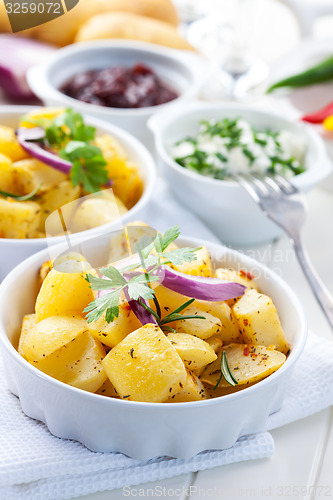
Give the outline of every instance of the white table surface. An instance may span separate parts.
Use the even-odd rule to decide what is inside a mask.
[[[157,482],[85,496],[81,500],[119,500],[123,498],[172,498],[177,500],[194,499],[208,498],[214,500],[224,498],[228,500],[243,500],[249,498],[277,500],[283,498],[294,498],[308,500],[333,498],[333,409],[327,409],[315,415],[272,431],[276,447],[275,456],[266,459],[223,466],[201,472],[193,473]],[[333,193],[317,187],[309,196],[309,213],[303,233],[306,246],[314,264],[329,289],[333,295]],[[249,253],[275,270],[291,285],[298,295],[306,312],[309,328],[321,336],[331,338],[332,334],[324,316],[316,302],[297,262],[287,238],[283,238],[279,241],[255,250],[249,248]]]

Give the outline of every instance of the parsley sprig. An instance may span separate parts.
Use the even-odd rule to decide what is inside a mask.
[[[70,173],[70,178],[74,187],[81,185],[87,193],[93,193],[101,190],[102,186],[107,184],[109,180],[107,169],[106,170],[107,163],[100,148],[93,144],[96,134],[96,128],[85,124],[82,115],[70,109],[68,109],[53,119],[43,119],[29,120],[32,124],[36,125],[44,129],[45,135],[42,146],[48,149],[55,150],[58,155],[63,159],[72,163],[72,167]]]
[[[84,311],[87,315],[88,323],[98,320],[105,312],[105,319],[109,323],[119,316],[119,304],[121,293],[125,291],[130,300],[136,300],[155,318],[159,326],[165,331],[175,331],[166,323],[187,319],[205,319],[205,317],[179,314],[195,300],[189,300],[162,319],[161,314],[161,309],[151,284],[160,280],[156,272],[161,265],[170,264],[178,265],[196,260],[195,249],[187,247],[170,250],[169,246],[179,237],[179,226],[174,226],[166,231],[163,235],[159,233],[153,238],[143,237],[135,247],[139,258],[129,265],[119,269],[113,266],[106,267],[100,270],[102,277],[98,277],[88,274],[86,278],[92,289],[98,291],[111,290],[103,296],[97,298],[86,307]],[[154,300],[155,310],[146,304],[146,300]]]

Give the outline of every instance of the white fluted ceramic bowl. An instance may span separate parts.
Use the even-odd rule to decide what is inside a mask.
[[[137,164],[143,181],[144,187],[143,193],[140,199],[135,206],[130,209],[121,219],[93,229],[71,235],[71,240],[93,237],[104,232],[110,231],[127,221],[136,217],[139,212],[144,208],[150,199],[152,194],[156,179],[156,169],[154,160],[148,150],[134,137],[120,128],[100,120],[94,119],[89,117],[85,120],[97,129],[97,133],[104,133],[109,134],[116,138],[124,148],[127,153],[130,160]],[[48,246],[54,245],[65,241],[65,236],[60,237],[28,239],[16,239],[0,238],[0,281],[17,265],[28,257]],[[19,119],[28,112],[37,108],[26,106],[1,106],[0,111],[0,125],[14,127],[18,127]]]
[[[292,178],[292,183],[302,191],[307,192],[331,173],[332,166],[321,138],[311,127],[289,120],[271,112],[258,110],[238,104],[213,103],[185,103],[172,112],[161,112],[150,118],[149,125],[155,136],[155,145],[161,169],[177,199],[206,223],[224,243],[229,243],[238,247],[251,246],[267,243],[281,236],[282,232],[280,228],[264,216],[261,210],[248,193],[236,182],[228,180],[217,180],[184,168],[174,161],[171,155],[172,146],[180,140],[198,133],[201,120],[242,117],[259,130],[270,129],[274,131],[287,130],[303,138],[306,146],[305,161],[305,172]]]
[[[278,310],[287,339],[291,346],[291,352],[285,363],[277,372],[255,385],[233,394],[210,400],[184,403],[147,403],[113,399],[83,391],[64,384],[39,371],[18,354],[16,350],[21,322],[24,315],[33,312],[37,289],[36,283],[38,270],[47,257],[47,251],[42,251],[28,259],[12,271],[0,287],[0,347],[5,366],[6,381],[12,393],[18,396],[23,410],[28,416],[45,423],[53,435],[78,441],[93,451],[104,452],[120,452],[137,459],[147,460],[157,456],[170,456],[185,459],[207,449],[224,449],[232,446],[240,436],[263,431],[268,415],[279,410],[294,366],[304,347],[307,331],[303,310],[295,294],[283,280],[260,263],[241,254],[216,244],[207,244],[215,264],[235,268],[245,268],[254,273],[260,289],[271,296]],[[97,240],[90,250],[95,256],[103,255],[106,244]],[[196,239],[182,239],[181,244],[197,247],[207,243]]]

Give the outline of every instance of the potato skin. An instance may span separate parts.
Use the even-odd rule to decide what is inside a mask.
[[[176,28],[165,22],[129,13],[118,12],[116,13],[110,13],[94,16],[81,27],[76,36],[75,42],[80,42],[101,39],[125,39],[142,41],[176,49],[189,50],[195,49],[183,38],[179,34]]]

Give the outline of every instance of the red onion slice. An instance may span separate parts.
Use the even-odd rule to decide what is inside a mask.
[[[45,131],[41,127],[27,128],[22,128],[24,127],[18,129],[16,133],[18,141],[21,146],[29,155],[46,164],[54,168],[67,175],[70,173],[72,167],[72,163],[64,160],[55,154],[46,150],[42,147],[38,141],[44,139],[45,135]]]
[[[56,49],[55,47],[33,40],[12,35],[6,35],[4,34],[0,36],[0,86],[8,96],[16,100],[26,100],[35,98],[26,81],[26,72],[32,66],[45,61]]]
[[[245,286],[238,283],[226,281],[214,278],[198,277],[177,272],[168,266],[164,266],[156,272],[161,276],[161,283],[164,287],[191,298],[201,300],[217,302],[232,299],[244,295],[246,288]]]

